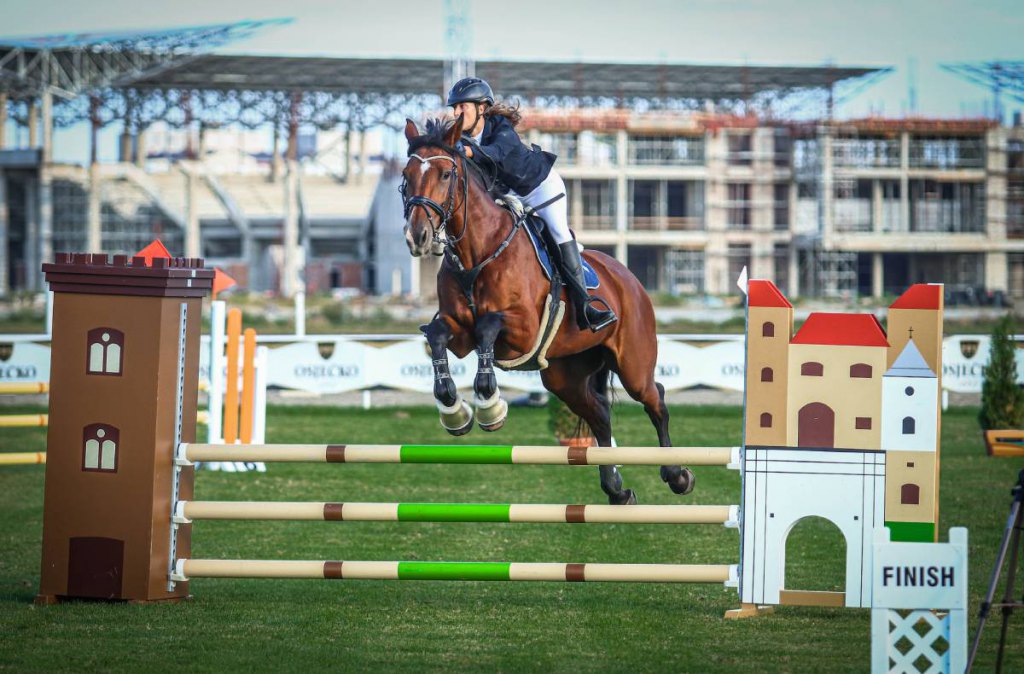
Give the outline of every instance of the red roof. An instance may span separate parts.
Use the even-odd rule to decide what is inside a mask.
[[[825,313],[812,313],[790,342],[794,344],[840,345],[883,347],[889,347],[885,333],[875,316],[867,314]]]
[[[890,307],[894,309],[918,309],[935,310],[939,309],[943,288],[942,284],[915,284],[902,294]]]
[[[748,306],[755,307],[779,307],[792,308],[792,306],[777,287],[771,281],[765,280],[750,280],[748,283]]]

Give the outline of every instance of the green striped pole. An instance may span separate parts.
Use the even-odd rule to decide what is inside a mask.
[[[622,505],[501,504],[445,503],[342,503],[320,502],[226,502],[180,501],[176,508],[175,522],[186,523],[196,519],[257,520],[367,521],[430,522],[584,523],[715,524],[738,526],[738,506],[700,505]]]
[[[185,464],[196,461],[267,462],[383,463],[590,465],[706,465],[739,467],[739,447],[584,447],[453,445],[236,445],[181,444],[178,453],[178,464]]]
[[[606,564],[451,562],[303,561],[265,560],[221,560],[179,559],[175,565],[174,581],[185,581],[195,578],[298,578],[321,579],[402,580],[603,582],[722,583],[734,585],[737,577],[737,565]]]

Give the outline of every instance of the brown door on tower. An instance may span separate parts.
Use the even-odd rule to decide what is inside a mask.
[[[123,562],[124,542],[120,540],[100,537],[77,537],[70,540],[67,596],[107,599],[117,599],[122,597]]]
[[[834,448],[834,436],[835,416],[833,410],[823,403],[811,403],[800,409],[798,417],[798,447]]]

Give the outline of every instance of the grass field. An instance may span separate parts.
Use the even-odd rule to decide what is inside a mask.
[[[748,621],[723,621],[722,612],[737,605],[736,591],[713,585],[494,583],[344,581],[194,580],[192,601],[177,605],[134,605],[79,602],[43,608],[32,605],[38,582],[44,470],[36,465],[0,469],[0,630],[0,669],[12,671],[342,671],[861,672],[869,670],[870,611],[783,607],[770,616]],[[231,522],[202,522],[195,527],[193,553],[198,558],[603,562],[730,563],[738,560],[738,532],[713,525],[602,525]],[[272,465],[266,474],[201,473],[197,481],[196,499],[573,503],[604,503],[595,467],[307,465]],[[969,526],[972,630],[1008,513],[1010,490],[1022,461],[985,458],[973,409],[947,412],[943,427],[942,538],[950,526]],[[270,442],[447,443],[430,408],[359,410],[283,407],[268,410]],[[788,544],[787,586],[803,589],[837,589],[842,582],[841,539],[831,525],[812,520],[798,526]],[[622,474],[644,503],[730,504],[738,500],[739,474],[719,468],[696,468],[697,488],[690,496],[676,497],[659,481],[656,468],[625,467]],[[672,437],[678,445],[739,444],[741,412],[738,408],[673,408]],[[515,409],[505,430],[489,437],[476,430],[465,442],[550,444],[545,410]],[[654,433],[639,407],[625,404],[616,409],[616,436],[620,444],[653,445]],[[2,451],[45,450],[45,429],[0,429]],[[1024,671],[1024,611],[1011,618],[1006,671]],[[986,629],[978,672],[992,670],[1000,617],[995,615]],[[4,413],[42,410],[4,408]]]

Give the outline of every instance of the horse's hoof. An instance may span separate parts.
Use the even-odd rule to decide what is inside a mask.
[[[609,503],[612,505],[635,505],[638,503],[635,491],[631,489],[627,489],[615,496],[609,496]]]
[[[458,437],[467,434],[471,429],[472,431],[473,424],[472,420],[463,427],[455,429],[445,428],[445,429],[450,435]]]
[[[487,432],[493,432],[502,428],[508,416],[508,403],[496,395],[487,401],[476,400],[476,414],[478,423],[481,429]]]
[[[695,476],[691,470],[687,468],[682,468],[677,476],[673,477],[662,476],[674,494],[684,495],[690,493],[693,489],[695,485]]]
[[[503,419],[493,424],[487,425],[481,423],[479,424],[481,429],[486,432],[494,432],[500,430],[504,426],[505,420]]]
[[[439,403],[440,421],[442,427],[454,436],[462,436],[469,432],[472,428],[474,421],[474,410],[459,396],[458,403],[450,408],[444,407]]]

